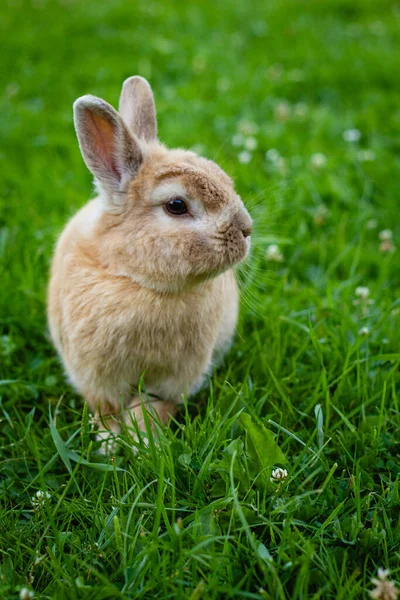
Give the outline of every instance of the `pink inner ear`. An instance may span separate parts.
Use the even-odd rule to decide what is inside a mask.
[[[121,174],[119,171],[115,159],[115,136],[116,134],[115,127],[105,119],[99,115],[88,111],[88,116],[90,120],[90,124],[89,126],[92,131],[93,149],[96,158],[100,161],[107,171],[111,171],[119,179]]]

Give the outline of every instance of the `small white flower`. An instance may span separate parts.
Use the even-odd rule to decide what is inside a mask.
[[[375,152],[373,150],[367,149],[362,149],[364,150],[359,150],[357,154],[358,160],[361,162],[370,162],[375,160],[376,156]]]
[[[282,175],[285,173],[286,169],[286,161],[284,158],[280,156],[275,163],[275,165],[277,169]]]
[[[314,153],[311,157],[310,162],[311,166],[317,169],[320,169],[326,166],[327,162],[327,157],[322,153],[317,152],[319,153]]]
[[[365,326],[358,331],[358,335],[363,336],[363,337],[368,335],[369,333],[369,328]]]
[[[369,298],[370,294],[369,288],[364,286],[358,286],[355,291],[356,299],[352,301],[354,306],[360,306],[361,311],[364,316],[368,316],[368,307],[374,303],[373,299]]]
[[[23,587],[25,588],[21,588],[19,596],[20,600],[29,600],[33,598],[34,598],[34,593],[27,588]]]
[[[371,582],[376,588],[369,592],[370,597],[374,600],[397,600],[399,592],[394,581],[387,580],[390,573],[389,570],[385,570],[379,567],[377,578],[371,579]]]
[[[271,482],[284,481],[288,476],[288,471],[279,467],[275,469],[272,472],[270,479]]]
[[[271,149],[270,149],[266,152],[265,157],[268,160],[272,162],[276,162],[280,157],[280,155],[279,151],[273,148]]]
[[[35,510],[40,508],[43,504],[45,500],[45,499],[49,499],[51,498],[51,494],[46,491],[44,492],[40,490],[36,492],[36,495],[31,498],[31,503],[33,507]]]
[[[385,229],[380,232],[379,235],[381,242],[379,249],[381,253],[390,253],[395,252],[397,248],[393,242],[393,234],[391,230],[389,229]]]
[[[387,568],[386,570],[378,567],[378,578],[381,579],[385,579],[389,576],[390,572]]]
[[[48,498],[47,499],[51,498],[51,494],[50,493],[46,491],[44,492],[39,490],[39,491],[36,492],[36,498],[40,501],[44,501],[44,498]]]
[[[280,101],[275,107],[275,116],[278,120],[283,121],[287,121],[290,115],[290,104],[286,101]]]
[[[238,158],[239,162],[243,164],[249,164],[252,158],[252,154],[248,150],[244,150],[238,154]]]
[[[6,88],[5,92],[8,98],[11,98],[15,96],[19,93],[20,89],[20,88],[19,84],[15,82],[10,82],[6,87]]]
[[[356,296],[361,299],[364,300],[368,298],[370,294],[370,291],[368,287],[360,286],[356,288],[355,293]]]
[[[298,102],[294,107],[294,115],[297,117],[301,118],[305,117],[308,111],[308,107],[306,103],[302,102]]]
[[[239,131],[245,136],[249,136],[257,134],[259,129],[258,125],[255,123],[247,120],[243,120],[239,122]]]
[[[384,240],[386,241],[382,241],[379,247],[380,252],[384,254],[387,253],[391,253],[395,252],[397,248],[396,247],[391,240]]]
[[[267,261],[276,262],[284,262],[284,257],[277,244],[271,244],[267,249],[265,256]]]
[[[361,137],[361,133],[358,129],[352,128],[354,129],[349,129],[344,131],[343,134],[343,139],[347,142],[351,143],[359,141]]]
[[[258,145],[257,139],[254,137],[247,137],[244,144],[246,149],[250,151],[252,151],[256,149]]]
[[[330,213],[329,209],[323,204],[322,204],[320,205],[319,205],[314,214],[313,219],[314,223],[318,226],[322,226],[324,224]]]
[[[369,219],[366,224],[366,228],[369,230],[373,230],[377,228],[378,224],[378,223],[377,219]]]
[[[240,133],[238,133],[234,135],[231,140],[233,146],[238,147],[243,145],[244,143],[244,136]]]
[[[390,229],[386,229],[379,232],[379,237],[381,241],[391,241],[393,237],[393,233]]]

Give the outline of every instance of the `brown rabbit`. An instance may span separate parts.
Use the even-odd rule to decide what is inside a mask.
[[[74,121],[81,151],[86,164],[94,176],[98,195],[90,201],[69,221],[58,242],[52,265],[48,296],[48,318],[51,335],[71,382],[109,429],[117,433],[122,418],[129,422],[134,416],[143,430],[143,404],[136,390],[143,375],[146,394],[154,410],[164,424],[174,413],[184,394],[194,394],[212,368],[214,359],[230,347],[238,316],[238,291],[232,267],[243,259],[249,251],[252,222],[229,177],[213,162],[181,149],[169,150],[158,141],[155,109],[152,91],[146,80],[136,76],[125,80],[121,93],[119,113],[105,101],[90,95],[79,98],[74,104]]]

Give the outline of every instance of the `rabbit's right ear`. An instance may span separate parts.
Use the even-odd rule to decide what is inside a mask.
[[[139,76],[132,76],[124,81],[119,102],[119,112],[125,122],[129,126],[130,131],[146,141],[152,141],[157,139],[157,129],[156,112],[154,98],[150,85],[147,80]]]
[[[74,104],[74,123],[82,155],[87,166],[97,180],[109,193],[120,189],[122,183],[135,176],[143,160],[143,156],[138,139],[130,132],[120,116],[114,108],[105,101],[90,95],[86,95],[76,100]]]

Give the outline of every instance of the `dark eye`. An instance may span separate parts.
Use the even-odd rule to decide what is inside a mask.
[[[170,214],[175,216],[179,216],[188,213],[188,210],[186,204],[183,200],[179,198],[175,198],[165,204],[166,211]]]

